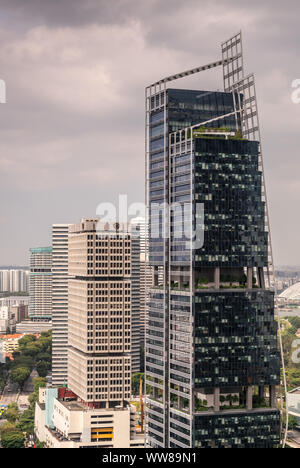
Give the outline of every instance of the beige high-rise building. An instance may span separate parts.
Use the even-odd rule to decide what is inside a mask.
[[[68,388],[47,388],[44,396],[40,395],[35,414],[35,433],[39,440],[44,442],[47,448],[79,448],[84,447],[107,448],[144,448],[144,436],[136,407],[130,403],[131,391],[131,359],[132,287],[135,291],[135,282],[132,278],[132,245],[136,242],[131,240],[129,234],[116,228],[110,229],[106,226],[99,232],[98,220],[86,219],[80,223],[69,227],[68,256]]]
[[[118,406],[123,406],[130,400],[131,382],[131,242],[130,234],[114,231],[96,232],[97,220],[83,220],[81,223],[71,226],[69,233],[69,275],[73,277],[69,282],[68,351],[68,387],[82,400],[95,408],[108,408]]]

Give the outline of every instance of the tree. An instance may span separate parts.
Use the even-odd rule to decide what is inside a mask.
[[[221,395],[220,397],[220,401],[221,403],[225,403],[226,399],[224,395]]]
[[[9,431],[1,431],[1,443],[3,448],[24,448],[24,436],[21,432],[16,429],[13,429]]]
[[[17,357],[13,363],[12,368],[21,367],[27,367],[31,369],[32,370],[34,366],[34,359],[30,356],[26,356],[22,355],[18,357]]]
[[[0,426],[0,439],[1,437],[2,432],[8,432],[14,430],[15,430],[15,425],[13,423],[8,422],[4,423],[4,424]]]
[[[33,434],[34,432],[34,408],[31,407],[25,411],[20,415],[19,420],[16,426],[18,430],[22,432],[26,432],[28,434]]]
[[[228,401],[231,408],[233,401],[233,396],[230,394],[226,396],[226,401]]]
[[[42,361],[38,363],[36,368],[38,373],[40,377],[46,377],[49,369],[50,368],[50,364],[48,362]]]
[[[36,357],[37,361],[45,361],[51,363],[52,356],[51,355],[51,354],[46,353],[42,352],[38,354],[37,355]]]
[[[33,393],[29,395],[28,399],[30,406],[30,407],[34,408],[35,404],[38,400],[38,392],[33,392]]]
[[[29,343],[32,343],[37,341],[36,337],[33,335],[26,335],[20,339],[18,343],[19,345],[19,349],[21,352],[26,348]]]
[[[22,389],[26,380],[27,380],[31,373],[31,370],[27,367],[17,367],[12,370],[11,375],[12,380],[18,384],[20,388],[21,389]]]
[[[294,428],[298,425],[297,421],[297,418],[294,416],[289,416],[288,423],[288,429],[291,430],[296,429]]]
[[[24,355],[28,355],[34,357],[35,357],[40,353],[41,349],[41,347],[36,343],[31,343],[27,345],[23,350]]]
[[[239,397],[236,395],[234,395],[232,401],[234,403],[238,403],[239,401]]]
[[[37,377],[33,379],[34,388],[34,392],[38,392],[39,390],[39,388],[46,387],[47,381],[47,379],[43,377]]]
[[[19,412],[17,403],[16,403],[12,402],[14,403],[9,404],[5,413],[5,418],[11,423],[15,423],[19,416]]]
[[[36,443],[36,448],[44,448],[44,444],[45,446],[44,442],[40,442],[38,439]]]
[[[132,376],[132,394],[135,395],[139,395],[140,387],[140,379],[142,378],[144,384],[144,374],[142,373],[137,373]]]

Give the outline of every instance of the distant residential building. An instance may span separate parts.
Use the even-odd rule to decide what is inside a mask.
[[[30,293],[29,316],[31,320],[38,321],[50,320],[52,316],[52,247],[46,247],[42,248],[34,248],[30,249]]]
[[[5,298],[0,298],[0,307],[5,306],[11,307],[14,306],[29,306],[29,296],[15,296],[11,295],[13,296],[3,297]]]
[[[17,312],[16,308],[12,308],[7,306],[3,306],[1,307],[0,308],[0,332],[5,333],[8,331],[11,332],[15,331],[15,328],[17,320]]]
[[[6,319],[0,318],[0,333],[2,334],[6,333],[6,332],[9,328],[9,323],[8,319]]]
[[[11,297],[0,298],[0,333],[6,333],[8,329],[10,333],[16,331],[16,324],[24,320],[28,315],[29,296],[9,296]]]
[[[10,333],[11,332],[15,332],[16,328],[16,324],[24,320],[28,316],[28,312],[29,296],[10,296],[12,297],[0,298],[0,333],[5,333],[8,329]]]
[[[52,322],[50,321],[24,321],[22,322],[17,324],[16,327],[16,333],[32,334],[45,332],[51,330],[52,330]]]
[[[68,238],[69,224],[54,224],[52,227],[52,385],[57,386],[66,384],[67,380],[68,326]]]
[[[0,270],[0,292],[7,292],[16,293],[25,292],[29,292],[29,271],[17,269],[11,270]]]

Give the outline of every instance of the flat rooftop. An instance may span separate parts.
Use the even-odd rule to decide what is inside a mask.
[[[71,411],[82,411],[89,412],[87,411],[100,412],[98,413],[105,412],[124,411],[128,411],[130,408],[130,406],[126,407],[105,408],[91,408],[85,405],[79,401],[78,400],[66,401],[62,399],[58,399],[59,402],[67,409]]]

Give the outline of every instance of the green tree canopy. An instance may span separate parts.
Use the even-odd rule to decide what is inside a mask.
[[[135,395],[139,395],[140,387],[140,379],[142,378],[144,384],[144,374],[142,373],[137,373],[132,376],[132,394]]]
[[[23,387],[25,382],[28,378],[30,376],[31,370],[30,368],[26,367],[16,367],[12,370],[11,375],[11,377],[13,381],[17,383],[22,390]]]
[[[42,361],[38,363],[36,368],[38,373],[40,377],[46,377],[49,369],[50,367],[50,363],[45,361]]]
[[[16,424],[17,429],[28,434],[33,434],[34,432],[34,408],[30,407],[30,408],[23,412],[20,416],[17,425]]]
[[[17,403],[13,402],[14,403],[9,404],[5,413],[5,418],[11,423],[15,423],[19,416],[19,412]]]
[[[8,431],[5,430],[1,431],[1,443],[3,448],[24,448],[24,436],[21,432],[16,429]]]
[[[26,335],[20,339],[18,343],[19,343],[19,350],[21,351],[30,343],[36,342],[37,340],[37,338],[33,335]]]
[[[38,392],[40,387],[46,387],[47,381],[47,379],[43,377],[37,377],[33,379],[34,388],[34,392]]]

